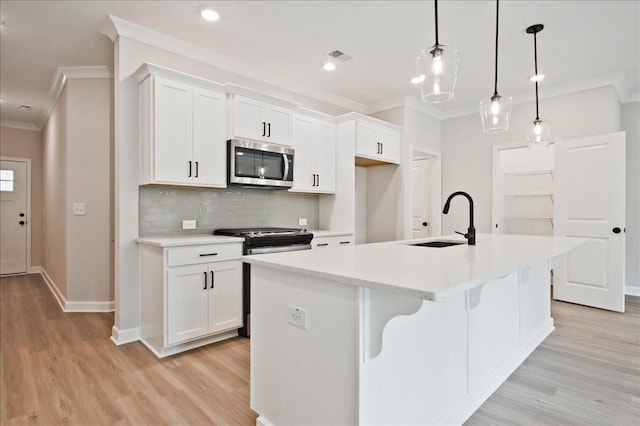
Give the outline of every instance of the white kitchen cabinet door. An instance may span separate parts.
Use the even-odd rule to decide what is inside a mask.
[[[269,142],[285,145],[290,145],[291,141],[292,125],[293,115],[291,111],[285,108],[268,104],[264,104],[265,117],[265,121],[267,125],[265,140]]]
[[[264,110],[262,102],[241,96],[235,95],[233,99],[233,136],[240,138],[245,138],[255,140],[264,140],[266,133],[266,121],[264,118]]]
[[[292,145],[295,151],[294,158],[294,184],[291,191],[309,191],[315,189],[315,175],[312,167],[313,149],[313,119],[307,117],[295,116],[293,124],[293,134]]]
[[[318,237],[314,237],[311,243],[312,249],[332,247],[350,246],[354,244],[354,237],[352,233],[347,235],[331,236]]]
[[[166,319],[166,327],[165,345],[170,345],[199,337],[208,333],[209,320],[207,291],[209,286],[206,263],[182,267],[168,268],[167,272]]]
[[[153,134],[154,154],[153,181],[164,183],[190,183],[194,170],[194,165],[192,159],[192,100],[193,92],[191,86],[162,78],[155,78],[154,85],[154,97],[153,106],[155,113],[153,119]]]
[[[376,127],[367,123],[359,122],[357,123],[356,138],[356,154],[368,158],[376,158],[380,155],[379,142],[377,139],[377,134]]]
[[[290,145],[291,139],[293,116],[291,110],[264,102],[256,100],[239,95],[234,95],[233,102],[233,127],[232,132],[234,137],[276,143],[284,145]]]
[[[223,94],[194,87],[193,96],[193,160],[195,168],[192,174],[192,182],[200,185],[226,186],[226,162],[225,123],[225,98]]]
[[[395,164],[399,164],[400,160],[400,138],[399,133],[389,128],[368,123],[362,122],[358,122],[357,126],[356,145],[356,155],[365,158]]]
[[[228,261],[226,262],[217,262],[208,265],[209,271],[209,289],[208,298],[209,314],[208,333],[214,333],[232,329],[237,329],[243,325],[242,312],[242,262],[238,261]]]
[[[334,124],[317,121],[314,125],[314,129],[312,141],[312,158],[313,168],[316,174],[316,185],[318,192],[329,193],[335,193],[336,179],[336,139],[335,128]]]

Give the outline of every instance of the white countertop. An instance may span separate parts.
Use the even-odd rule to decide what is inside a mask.
[[[136,239],[136,243],[160,247],[173,247],[195,245],[234,243],[242,243],[245,239],[236,237],[212,235],[195,235],[191,236],[182,236],[158,238],[140,238]]]
[[[323,278],[342,283],[370,288],[383,289],[433,301],[473,288],[491,280],[503,277],[538,261],[556,257],[580,245],[585,239],[574,238],[492,234],[477,234],[477,245],[471,246],[466,244],[441,248],[417,247],[406,244],[440,239],[465,241],[463,237],[456,235],[437,238],[369,244],[315,250],[244,256],[243,261],[280,270]]]

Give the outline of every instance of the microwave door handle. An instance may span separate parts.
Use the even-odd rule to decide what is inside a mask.
[[[284,171],[283,180],[286,180],[287,176],[288,178],[289,171],[289,167],[288,156],[285,154],[283,154],[284,164]]]

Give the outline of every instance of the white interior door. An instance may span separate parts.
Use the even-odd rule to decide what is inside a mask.
[[[431,236],[430,227],[430,219],[429,214],[430,210],[429,181],[429,159],[414,159],[412,162],[412,186],[413,190],[412,201],[413,208],[412,215],[412,238],[423,238]]]
[[[621,312],[624,312],[624,253],[625,201],[625,136],[623,132],[560,142],[556,144],[555,173],[555,235],[590,238],[587,243],[568,253],[555,269],[554,278],[554,299]]]
[[[26,273],[27,267],[27,162],[2,160],[0,164],[0,274],[11,274]]]

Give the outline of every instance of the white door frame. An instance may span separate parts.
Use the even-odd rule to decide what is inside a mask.
[[[11,157],[5,157],[0,157],[0,161],[9,161],[26,163],[26,203],[27,204],[26,209],[27,224],[26,235],[26,273],[33,273],[31,265],[31,223],[32,219],[31,210],[31,159]]]
[[[407,187],[405,199],[405,220],[404,239],[412,239],[412,220],[413,202],[412,198],[413,190],[413,186],[411,170],[411,164],[414,159],[430,159],[429,175],[430,217],[431,237],[436,237],[441,235],[441,214],[442,198],[441,175],[441,153],[435,151],[412,145],[410,148],[410,160],[407,169]]]

